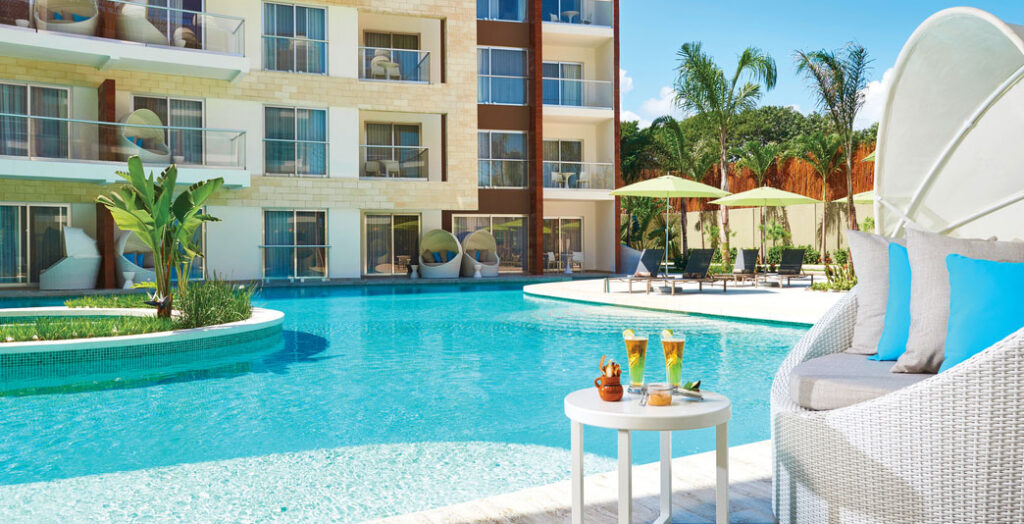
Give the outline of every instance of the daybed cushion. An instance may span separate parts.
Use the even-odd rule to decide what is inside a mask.
[[[958,239],[908,228],[907,245],[912,277],[910,310],[912,321],[905,351],[893,368],[893,372],[912,373],[934,373],[938,371],[944,358],[944,345],[947,334],[950,297],[949,275],[946,265],[946,257],[951,254],[959,254],[969,257],[1004,262],[1024,262],[1024,242],[1003,242],[975,239]]]
[[[889,246],[891,239],[878,235],[847,229],[846,233],[853,263],[857,276],[857,311],[852,345],[848,353],[868,355],[876,353],[879,341],[882,334],[889,294]],[[902,245],[902,240],[894,241]]]
[[[845,353],[835,353],[806,361],[796,366],[791,372],[790,379],[792,400],[804,408],[814,410],[829,410],[844,407],[875,398],[908,386],[935,375],[933,374],[890,373],[891,364],[887,362],[870,361],[861,355]]]

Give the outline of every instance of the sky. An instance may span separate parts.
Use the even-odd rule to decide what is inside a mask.
[[[1024,0],[969,1],[965,2],[910,0],[863,0],[854,2],[830,0],[620,0],[620,64],[622,120],[639,120],[643,126],[663,114],[683,115],[672,104],[677,50],[685,42],[699,41],[728,75],[733,73],[738,54],[747,46],[759,47],[775,59],[778,69],[778,84],[762,98],[762,105],[792,106],[805,113],[816,110],[815,100],[806,80],[796,74],[793,58],[794,50],[836,49],[853,40],[864,46],[873,60],[864,104],[857,127],[866,127],[879,119],[888,82],[885,74],[893,67],[903,45],[917,26],[933,13],[959,4],[984,9],[1010,23],[1024,24]]]

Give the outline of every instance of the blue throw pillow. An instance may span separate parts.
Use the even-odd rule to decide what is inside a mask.
[[[475,252],[475,260],[479,262],[480,260],[480,252],[481,251],[477,250]]]
[[[447,256],[446,261],[450,261],[454,259],[457,253],[453,251],[447,251]]]
[[[876,354],[867,357],[871,360],[884,361],[895,361],[904,353],[909,334],[911,320],[910,316],[911,272],[907,248],[892,241],[889,245],[889,282],[888,299],[884,321],[883,331],[879,341]]]
[[[435,252],[432,254],[435,263],[441,263],[442,261],[440,252]]]
[[[86,20],[89,18],[84,16],[76,14],[72,14],[72,19],[76,22],[81,22]]]
[[[1024,263],[998,262],[971,258],[953,254],[946,257],[946,261],[950,282],[950,309],[945,347],[945,359],[939,371],[943,372],[975,355],[1024,327],[1024,267]]]
[[[63,17],[61,13],[54,10],[53,15],[53,20],[58,21],[63,21]]]

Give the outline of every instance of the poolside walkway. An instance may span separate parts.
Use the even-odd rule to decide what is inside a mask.
[[[652,289],[651,294],[645,294],[645,286],[642,282],[633,284],[633,294],[628,293],[628,283],[611,281],[609,293],[604,293],[604,278],[543,283],[524,286],[524,292],[530,295],[552,298],[575,300],[592,303],[678,312],[692,313],[760,320],[813,324],[834,304],[842,297],[843,293],[810,291],[808,284],[794,282],[792,286],[782,288],[763,285],[757,287],[747,284],[728,285],[728,291],[724,292],[720,283],[713,286],[705,285],[703,291],[699,293],[696,283],[677,286],[676,295],[670,295],[667,290]]]
[[[570,480],[436,509],[393,517],[375,522],[382,524],[415,523],[560,523],[569,521],[571,514],[571,487]],[[769,523],[774,521],[771,511],[771,453],[769,440],[730,448],[730,523]],[[673,459],[673,507],[672,522],[715,522],[715,461],[714,451]],[[615,522],[617,514],[617,472],[612,471],[586,477],[584,487],[586,508],[584,517],[586,522]],[[651,522],[659,515],[659,468],[657,462],[633,467],[634,522]]]

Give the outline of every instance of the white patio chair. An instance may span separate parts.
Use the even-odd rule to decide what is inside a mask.
[[[495,277],[499,275],[500,260],[497,254],[497,246],[493,235],[485,229],[480,229],[467,236],[462,243],[463,253],[461,275],[467,277],[474,276],[476,263],[481,265],[481,275],[485,277]],[[479,259],[476,257],[479,252]]]
[[[94,289],[100,272],[101,256],[94,239],[88,236],[82,229],[73,227],[64,227],[62,231],[62,247],[64,256],[54,264],[40,272],[39,279],[39,289],[46,290]]]
[[[460,274],[463,255],[463,248],[454,235],[446,230],[436,229],[425,234],[420,242],[419,271],[423,278],[458,278]],[[434,252],[441,254],[442,262],[437,262],[433,257]],[[447,256],[449,252],[456,254],[451,257]],[[429,260],[425,256],[429,253]]]
[[[37,28],[41,30],[48,30],[88,36],[95,35],[98,24],[98,8],[95,0],[37,0],[33,14]]]

